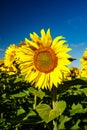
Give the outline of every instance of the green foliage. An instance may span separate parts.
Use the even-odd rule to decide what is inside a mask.
[[[52,104],[52,96],[50,91],[46,90],[39,90],[34,87],[34,85],[29,84],[24,81],[24,77],[16,74],[17,75],[9,75],[3,72],[0,72],[0,130],[37,130],[41,129],[48,130],[52,130],[53,128],[53,120],[56,120],[58,124],[58,130],[64,129],[67,130],[86,130],[87,128],[87,79],[85,78],[78,79],[74,79],[70,81],[64,81],[64,83],[58,86],[57,93],[57,101],[55,102],[55,106],[53,109]]]
[[[59,121],[58,130],[65,129],[65,122],[69,121],[71,118],[67,116],[61,115]]]
[[[66,107],[66,103],[64,101],[60,101],[55,103],[55,107],[56,108],[52,109],[51,108],[49,105],[45,104],[39,104],[37,107],[36,105],[36,110],[39,114],[42,119],[47,123],[58,117],[62,114]]]
[[[73,104],[72,107],[72,109],[70,111],[70,115],[72,116],[78,113],[87,113],[87,108],[85,108],[83,109],[81,104],[78,103],[77,105]]]
[[[44,95],[45,97],[45,92],[41,91],[42,90],[37,90],[33,87],[31,87],[27,90],[29,90],[29,92],[38,97],[41,99],[43,99]]]

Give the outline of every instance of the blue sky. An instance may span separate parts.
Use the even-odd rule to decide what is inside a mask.
[[[40,35],[40,31],[43,27],[46,31],[49,27],[51,31],[51,34],[53,38],[59,35],[63,35],[67,40],[69,42],[67,42],[72,49],[73,50],[69,53],[73,56],[72,57],[78,59],[74,61],[73,61],[71,66],[79,67],[80,65],[79,59],[82,57],[83,52],[87,46],[87,0],[0,0],[0,58],[3,58],[6,48],[12,43],[17,44],[21,41],[25,41],[24,40],[25,37],[29,38],[29,33],[35,32],[39,35]]]

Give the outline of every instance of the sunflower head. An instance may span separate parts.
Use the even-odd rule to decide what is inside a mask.
[[[81,77],[83,77],[87,78],[87,69],[82,69],[81,72]]]
[[[9,67],[7,67],[4,65],[0,67],[0,71],[4,72],[10,75],[13,75],[17,73],[17,69],[13,66]]]
[[[17,49],[16,55],[18,60],[17,61],[17,62],[19,65],[21,72],[21,74],[25,75],[25,80],[27,81],[35,84],[35,87],[40,88],[46,88],[48,87],[51,91],[52,86],[58,87],[58,83],[59,85],[61,83],[63,78],[62,73],[68,72],[69,70],[67,66],[72,62],[68,59],[72,57],[67,53],[67,52],[71,50],[72,49],[68,48],[68,44],[65,44],[66,41],[64,37],[62,36],[58,36],[52,40],[52,37],[50,33],[50,29],[48,29],[46,33],[43,28],[41,31],[41,37],[38,36],[35,32],[31,34],[30,32],[30,36],[31,40],[30,40],[26,38],[25,39],[24,43],[27,43],[24,45],[19,47],[19,49]]]
[[[71,67],[70,70],[70,75],[71,79],[75,78],[79,78],[80,76],[80,69],[76,67]]]
[[[12,66],[10,65],[13,65],[15,61],[15,55],[17,46],[14,44],[12,44],[6,49],[5,53],[4,62],[5,66],[10,67]]]
[[[19,47],[14,44],[12,44],[6,49],[4,59],[4,66],[6,71],[10,74],[14,74],[18,72],[18,70],[16,60],[16,52],[18,48]]]
[[[87,47],[83,54],[83,57],[80,59],[81,63],[82,69],[87,69]]]
[[[80,68],[74,67],[70,67],[69,70],[71,70],[67,73],[65,73],[64,78],[66,80],[71,80],[75,78],[80,78],[81,74],[81,72]]]

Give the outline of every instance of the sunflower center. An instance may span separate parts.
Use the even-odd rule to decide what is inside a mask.
[[[57,62],[58,60],[55,53],[53,49],[49,47],[45,47],[38,49],[35,51],[34,60],[35,67],[41,72],[48,73],[52,71],[57,65]]]

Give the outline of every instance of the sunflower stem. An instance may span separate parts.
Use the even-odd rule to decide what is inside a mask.
[[[33,109],[37,108],[36,107],[37,96],[35,94],[34,96],[34,100]]]
[[[57,100],[57,88],[54,86],[53,85],[52,92],[52,108],[55,109],[55,104]],[[53,130],[58,130],[58,128],[57,119],[54,119],[53,122]]]

